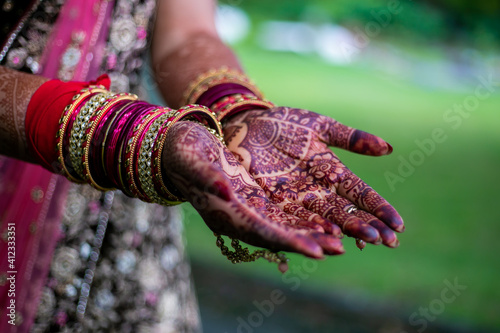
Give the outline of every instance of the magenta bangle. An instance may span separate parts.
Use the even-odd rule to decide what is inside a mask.
[[[111,124],[109,130],[110,136],[106,140],[105,146],[106,154],[104,159],[105,169],[105,173],[118,188],[119,184],[117,169],[118,171],[117,161],[119,161],[118,153],[119,149],[118,145],[122,141],[118,141],[127,133],[123,129],[128,122],[130,118],[134,116],[137,107],[136,105],[143,102],[134,102],[124,108],[121,112],[118,122]]]
[[[128,137],[132,130],[137,119],[142,117],[147,111],[146,107],[148,103],[144,102],[133,103],[131,110],[130,115],[120,131],[118,131],[118,136],[116,149],[114,154],[115,158],[108,160],[107,165],[112,167],[108,170],[114,170],[113,174],[115,175],[116,184],[121,188],[124,193],[132,198],[132,194],[127,190],[126,183],[124,166],[125,160],[124,155],[126,146],[128,141]]]
[[[99,184],[105,188],[112,188],[116,186],[105,174],[105,169],[103,168],[102,153],[105,136],[107,132],[103,130],[108,125],[108,121],[113,119],[112,115],[113,116],[121,110],[123,106],[128,104],[132,102],[131,100],[122,100],[113,105],[109,111],[101,118],[98,126],[95,132],[97,134],[92,141],[92,145],[89,151],[89,162],[91,163],[89,166],[90,170],[95,182]]]

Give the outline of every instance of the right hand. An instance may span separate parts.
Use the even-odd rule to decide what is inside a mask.
[[[168,132],[163,151],[162,160],[164,173],[200,214],[206,223],[213,232],[236,238],[250,244],[276,251],[288,251],[300,253],[313,258],[322,258],[324,254],[334,255],[344,253],[343,247],[338,234],[326,234],[322,226],[314,222],[303,220],[295,216],[287,214],[269,201],[264,192],[233,155],[221,142],[198,123],[182,121],[173,125]]]

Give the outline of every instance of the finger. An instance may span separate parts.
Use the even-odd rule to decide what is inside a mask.
[[[214,232],[232,237],[253,245],[270,249],[274,251],[287,251],[300,253],[312,258],[323,258],[323,251],[320,245],[304,231],[305,227],[295,225],[291,225],[286,221],[275,216],[272,219],[261,212],[249,206],[245,199],[241,196],[236,200],[232,200],[228,202],[223,201],[217,197],[209,195],[208,201],[210,209],[199,211],[204,220],[210,228]]]
[[[327,201],[312,194],[311,195],[307,195],[303,202],[305,208],[320,215],[337,224],[341,228],[343,232],[349,236],[359,238],[369,243],[374,243],[378,240],[380,236],[377,230],[354,215],[346,212],[345,208],[353,205],[348,200],[332,193]]]
[[[302,228],[299,229],[305,228],[308,230],[314,230],[323,233],[325,232],[324,228],[319,224],[312,221],[308,221],[300,218],[282,210],[277,206],[272,204],[268,204],[265,214],[274,221],[278,223],[283,223],[283,222],[292,226],[297,226]]]
[[[303,220],[314,222],[314,223],[319,225],[323,228],[325,233],[331,234],[337,237],[341,237],[342,233],[341,229],[335,224],[326,219],[318,214],[315,213],[308,210],[302,206],[291,202],[287,202],[282,205],[280,205],[285,213],[293,215]]]
[[[345,253],[341,240],[332,235],[328,235],[323,233],[315,232],[311,232],[310,234],[317,242],[322,248],[324,253],[330,255],[336,255]]]
[[[404,223],[401,217],[397,211],[381,196],[367,184],[354,174],[349,171],[341,180],[337,190],[339,194],[348,199],[364,210],[370,213],[378,218],[394,230],[398,232],[403,232],[405,229]]]
[[[372,215],[362,210],[357,210],[352,213],[373,227],[377,229],[381,237],[380,242],[388,247],[395,248],[399,246],[399,242],[396,235],[393,230],[391,230],[388,226],[378,219]]]
[[[345,125],[328,117],[323,116],[327,124],[324,128],[324,131],[320,133],[320,139],[324,142],[332,146],[348,150],[359,154],[375,156],[386,155],[390,154],[393,151],[392,146],[379,137],[368,133]]]
[[[297,229],[301,234],[308,235],[314,239],[322,248],[324,253],[330,255],[336,255],[345,253],[342,243],[340,239],[333,235],[326,234],[323,232],[319,232],[311,229],[307,227],[303,227],[298,225],[293,225],[292,227]]]

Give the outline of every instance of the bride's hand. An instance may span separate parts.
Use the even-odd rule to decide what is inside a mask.
[[[327,233],[336,234],[339,226],[346,235],[374,244],[382,243],[390,247],[397,247],[399,242],[393,230],[400,232],[404,231],[403,221],[395,209],[369,186],[347,168],[327,146],[333,146],[362,154],[376,156],[388,154],[392,151],[392,147],[379,137],[346,126],[330,118],[307,110],[282,107],[276,107],[272,109],[248,111],[235,116],[229,120],[224,129],[225,138],[228,147],[266,193],[267,197],[284,212],[321,225]]]
[[[324,233],[324,229],[318,224],[284,212],[268,200],[265,193],[226,147],[203,127],[197,123],[184,121],[176,124],[169,130],[165,144],[162,157],[165,174],[199,213],[212,231],[239,239],[253,245],[267,248],[276,251],[282,250],[297,252],[313,258],[320,258],[325,254],[339,254],[344,252],[341,242],[336,235]]]

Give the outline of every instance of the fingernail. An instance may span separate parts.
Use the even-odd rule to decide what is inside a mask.
[[[400,244],[399,240],[397,238],[396,240],[388,245],[392,248],[397,248]]]
[[[382,242],[382,238],[380,237],[372,244],[376,245],[380,245]]]
[[[400,233],[401,233],[405,231],[405,225],[403,224],[399,226],[396,228],[396,231]]]
[[[388,155],[392,153],[393,152],[393,148],[390,144],[386,142],[387,148],[387,149],[386,155]]]

